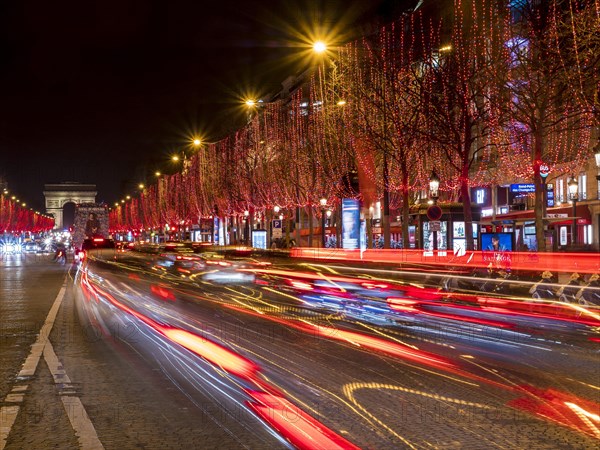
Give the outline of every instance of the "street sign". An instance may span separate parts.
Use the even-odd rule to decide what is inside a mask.
[[[443,213],[441,208],[437,205],[430,205],[425,213],[430,221],[435,221],[439,220],[442,216]]]
[[[280,219],[276,219],[272,221],[272,238],[275,239],[282,238],[282,220]]]
[[[513,193],[534,193],[535,191],[535,185],[533,184],[511,184],[510,187],[510,191]]]
[[[441,222],[436,220],[437,221],[429,221],[429,231],[433,232],[434,231],[440,232],[441,230]]]

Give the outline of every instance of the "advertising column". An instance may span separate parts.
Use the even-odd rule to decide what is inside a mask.
[[[359,248],[360,232],[360,207],[359,200],[355,199],[342,199],[342,248],[355,250]]]

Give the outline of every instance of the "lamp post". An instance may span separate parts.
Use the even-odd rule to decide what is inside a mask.
[[[250,224],[249,217],[250,213],[248,209],[244,211],[245,227],[245,235],[246,233],[245,240],[247,244],[247,245],[251,245],[250,228]]]
[[[326,215],[327,203],[327,199],[323,197],[323,198],[320,199],[321,211],[321,232],[322,248],[325,248],[326,244],[326,233],[325,229],[326,225]]]
[[[432,200],[434,205],[436,206],[439,195],[439,188],[440,180],[435,171],[432,171],[429,181],[430,192],[430,196]],[[434,251],[438,249],[438,244],[437,227],[433,232],[433,249]]]
[[[579,199],[578,194],[578,181],[574,174],[573,174],[567,184],[568,185],[569,195],[572,202],[573,207],[572,234],[572,243],[574,246],[577,242],[577,229],[576,208],[576,204]]]

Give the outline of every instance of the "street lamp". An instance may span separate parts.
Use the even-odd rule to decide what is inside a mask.
[[[573,205],[573,209],[572,234],[572,244],[577,244],[577,229],[576,208],[576,204],[579,199],[578,192],[578,181],[574,174],[573,174],[567,184],[568,186],[569,196],[571,200]]]
[[[321,213],[321,229],[322,247],[325,248],[326,244],[326,232],[325,228],[326,224],[327,199],[323,197],[323,198],[320,199]]]
[[[438,176],[435,171],[432,171],[429,181],[430,193],[430,197],[432,200],[435,206],[439,197],[439,188],[440,180]],[[438,238],[437,223],[433,232],[433,251],[438,250]],[[431,221],[430,223],[430,229],[431,227]]]
[[[314,52],[319,54],[325,52],[327,49],[327,45],[322,41],[316,41],[315,43],[314,41],[313,48]]]
[[[250,213],[248,209],[244,211],[244,216],[246,224],[245,223],[246,239],[247,245],[251,245],[250,230],[251,230],[249,217]]]
[[[439,199],[439,188],[440,180],[435,171],[432,171],[432,173],[429,180],[430,192],[430,196],[434,203],[435,205],[437,202],[438,197]]]

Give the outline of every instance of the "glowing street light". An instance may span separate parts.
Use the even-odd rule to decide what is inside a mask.
[[[573,217],[572,222],[572,243],[574,246],[577,242],[577,229],[576,206],[577,202],[579,199],[579,195],[578,191],[579,185],[578,180],[573,173],[567,184],[570,198],[572,202],[573,207],[572,212]]]
[[[156,171],[155,174],[156,177],[160,177],[161,176],[161,172],[160,171]]]
[[[440,180],[438,176],[435,172],[433,170],[429,181],[430,189],[430,196],[433,200],[434,204],[437,203],[437,199],[439,198],[439,188]]]
[[[324,197],[319,200],[321,208],[321,232],[322,248],[325,248],[326,244],[326,220],[327,202],[327,198]]]
[[[197,138],[193,140],[193,144],[195,147],[199,147],[201,145],[202,141],[199,139]]]
[[[256,101],[252,99],[249,99],[245,101],[245,104],[250,107],[253,107],[257,105]]]
[[[139,189],[143,190],[145,186],[143,183],[141,183],[138,185]]]
[[[316,41],[313,45],[313,51],[319,54],[325,52],[327,49],[327,47],[325,43],[321,41]]]
[[[130,200],[131,198],[130,194],[129,196],[128,194],[126,197],[127,200]]]
[[[171,159],[173,160],[171,161],[178,162],[180,159],[178,155],[173,155]]]

